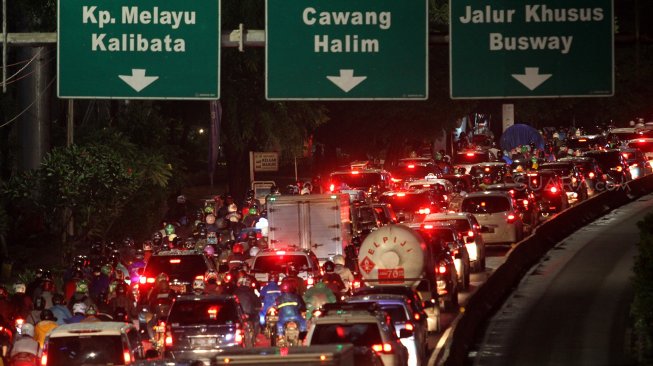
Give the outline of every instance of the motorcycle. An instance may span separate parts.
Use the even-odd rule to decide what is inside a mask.
[[[277,324],[279,319],[278,312],[275,306],[271,306],[267,311],[265,317],[265,325],[264,334],[266,338],[270,339],[271,346],[275,346],[277,342]]]
[[[25,352],[20,352],[11,357],[9,364],[13,366],[36,366],[40,364],[39,360],[37,356],[33,354]]]
[[[291,347],[298,346],[300,342],[300,332],[299,323],[293,320],[288,320],[284,325],[284,332],[282,335],[278,335],[277,344],[278,347]]]

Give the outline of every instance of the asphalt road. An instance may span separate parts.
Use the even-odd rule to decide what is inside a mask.
[[[490,320],[477,349],[470,353],[469,363],[476,366],[515,365],[628,365],[633,363],[627,351],[628,329],[627,317],[632,296],[632,269],[639,235],[636,224],[646,213],[653,211],[653,195],[647,195],[634,202],[615,210],[575,233],[556,245],[540,263],[532,268],[495,316]]]

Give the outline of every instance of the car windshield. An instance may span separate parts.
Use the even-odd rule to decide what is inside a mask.
[[[493,213],[509,211],[510,209],[510,205],[509,201],[506,197],[492,196],[484,196],[480,197],[469,197],[464,199],[461,206],[461,212],[477,213],[481,214],[486,213]]]
[[[453,159],[454,164],[475,164],[487,162],[489,161],[488,155],[485,153],[458,153],[454,155],[454,161]]]
[[[628,143],[628,147],[635,148],[637,148],[644,152],[653,152],[653,142],[645,142],[647,141],[642,142],[636,141],[638,142],[632,142]]]
[[[381,202],[391,204],[393,208],[396,212],[400,211],[409,212],[416,212],[424,208],[431,208],[431,202],[427,193],[413,194],[409,194],[407,193],[403,194],[399,193],[399,194],[386,195],[382,195],[380,199]]]
[[[203,256],[201,255],[184,255],[174,256],[163,255],[165,256],[155,256],[151,257],[144,271],[146,273],[150,276],[156,276],[161,273],[165,273],[172,279],[191,282],[196,276],[204,274],[208,268]]]
[[[487,188],[486,189],[486,190],[491,191],[497,191],[508,192],[515,198],[520,199],[524,198],[528,198],[528,193],[523,185],[510,187],[505,186],[501,186],[493,187],[491,186]]]
[[[279,273],[286,273],[286,268],[289,263],[293,263],[297,269],[308,268],[308,260],[306,255],[298,255],[278,254],[274,255],[257,256],[252,267],[252,271],[263,273],[268,273],[273,271]]]
[[[229,300],[225,300],[221,301],[217,300],[192,300],[190,301],[178,301],[172,306],[168,320],[172,326],[179,325],[195,325],[199,324],[212,325],[231,325],[238,321],[238,314],[235,303]]]
[[[381,173],[353,171],[352,172],[342,173],[335,173],[331,174],[331,182],[335,187],[337,189],[353,189],[362,188],[367,189],[374,185],[383,186],[384,184]]]
[[[124,365],[123,347],[121,337],[117,335],[90,335],[60,337],[51,337],[48,343],[47,364],[53,366],[101,365]]]
[[[536,192],[546,188],[550,186],[559,186],[560,184],[559,178],[556,172],[547,170],[541,170],[536,174],[522,175],[515,178],[515,182],[527,185],[528,189]]]
[[[383,343],[381,338],[378,323],[358,323],[354,324],[316,324],[311,340],[311,345],[316,345],[340,343],[351,343],[355,346],[365,346],[370,347],[373,345]]]

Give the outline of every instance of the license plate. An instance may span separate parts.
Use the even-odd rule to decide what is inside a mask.
[[[191,338],[191,345],[196,346],[214,346],[217,342],[216,338],[210,337],[208,338]]]

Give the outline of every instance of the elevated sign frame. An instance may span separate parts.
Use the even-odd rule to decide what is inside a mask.
[[[450,0],[450,98],[455,99],[551,98],[562,97],[609,97],[614,95],[615,85],[614,62],[614,0],[537,0],[531,4],[516,0],[500,0],[489,3],[476,0]]]
[[[145,99],[168,100],[215,100],[220,98],[221,0],[199,0],[188,2],[173,0],[159,0],[155,3],[130,0],[115,0],[108,2],[97,0],[59,0],[57,6],[57,94],[60,98],[83,99]]]
[[[265,91],[267,100],[428,100],[428,0],[363,0],[355,2],[344,0],[266,0],[266,82]],[[338,23],[336,19],[347,19],[346,23]]]

